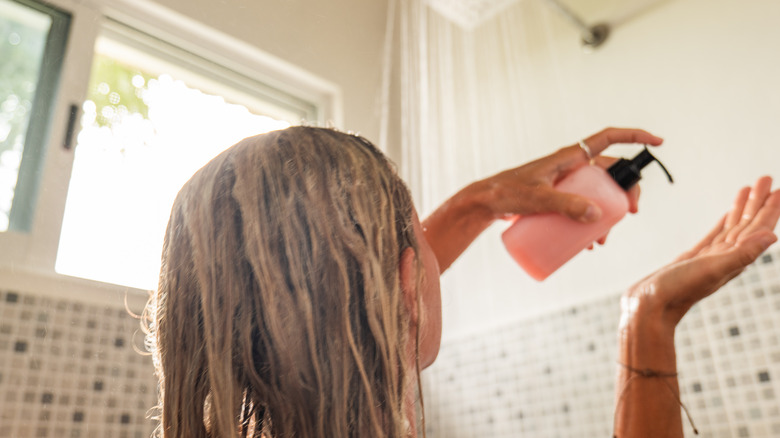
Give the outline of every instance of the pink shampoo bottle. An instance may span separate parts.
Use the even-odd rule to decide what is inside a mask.
[[[621,159],[606,170],[594,165],[585,166],[573,172],[554,186],[556,190],[581,195],[595,202],[602,209],[602,216],[598,221],[590,223],[582,223],[559,214],[542,214],[520,217],[502,234],[504,245],[517,263],[534,279],[542,281],[577,254],[601,237],[606,235],[611,228],[624,217],[629,208],[629,199],[626,192],[641,179],[641,169],[653,161],[657,161],[672,183],[672,178],[664,166],[646,148],[631,160]]]

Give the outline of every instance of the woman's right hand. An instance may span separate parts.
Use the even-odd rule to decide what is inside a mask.
[[[762,177],[751,187],[743,188],[739,193],[732,208],[703,240],[672,263],[640,281],[625,294],[621,301],[622,312],[618,338],[618,359],[622,366],[618,368],[615,435],[621,438],[667,437],[682,438],[683,434],[678,384],[676,378],[676,360],[674,336],[676,326],[689,309],[698,301],[712,294],[756,260],[777,238],[773,231],[780,217],[780,190],[771,191],[772,178]],[[641,377],[655,373],[655,378]]]
[[[741,190],[735,200],[732,208],[698,244],[680,256],[672,263],[639,282],[628,292],[627,297],[637,300],[639,305],[653,310],[671,327],[675,326],[690,308],[697,302],[713,293],[740,273],[778,239],[773,231],[780,217],[780,190],[771,191],[772,179],[767,176],[759,179],[752,188],[746,187]]]

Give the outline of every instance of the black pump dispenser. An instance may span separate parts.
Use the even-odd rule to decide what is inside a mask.
[[[658,163],[665,173],[672,184],[673,178],[661,162],[651,154],[645,145],[644,150],[632,159],[621,159],[606,170],[620,187],[627,191],[637,183],[641,178],[641,171],[645,166],[654,161]]]

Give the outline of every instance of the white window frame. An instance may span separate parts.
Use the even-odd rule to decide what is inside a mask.
[[[72,14],[70,31],[57,94],[55,98],[49,135],[46,140],[39,191],[29,232],[9,231],[0,233],[0,286],[30,289],[30,284],[39,284],[41,290],[60,290],[59,294],[66,296],[86,284],[94,290],[100,289],[130,291],[135,295],[144,295],[142,291],[59,275],[54,269],[74,154],[73,148],[67,150],[62,146],[68,127],[70,106],[76,104],[80,108],[86,98],[95,44],[104,24],[110,21],[118,22],[204,58],[235,72],[239,78],[243,76],[268,85],[267,91],[277,90],[305,102],[310,102],[316,109],[315,119],[306,121],[315,124],[331,124],[341,127],[343,118],[342,95],[338,86],[256,47],[147,0],[45,0],[49,4]],[[112,302],[117,298],[112,295],[98,301]]]

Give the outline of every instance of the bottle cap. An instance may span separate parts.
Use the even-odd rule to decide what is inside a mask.
[[[621,159],[617,162],[607,169],[607,171],[617,184],[625,190],[628,190],[636,184],[641,178],[641,171],[645,166],[654,161],[658,163],[667,176],[670,182],[673,183],[673,179],[667,170],[659,160],[651,154],[645,145],[644,150],[632,159]]]

